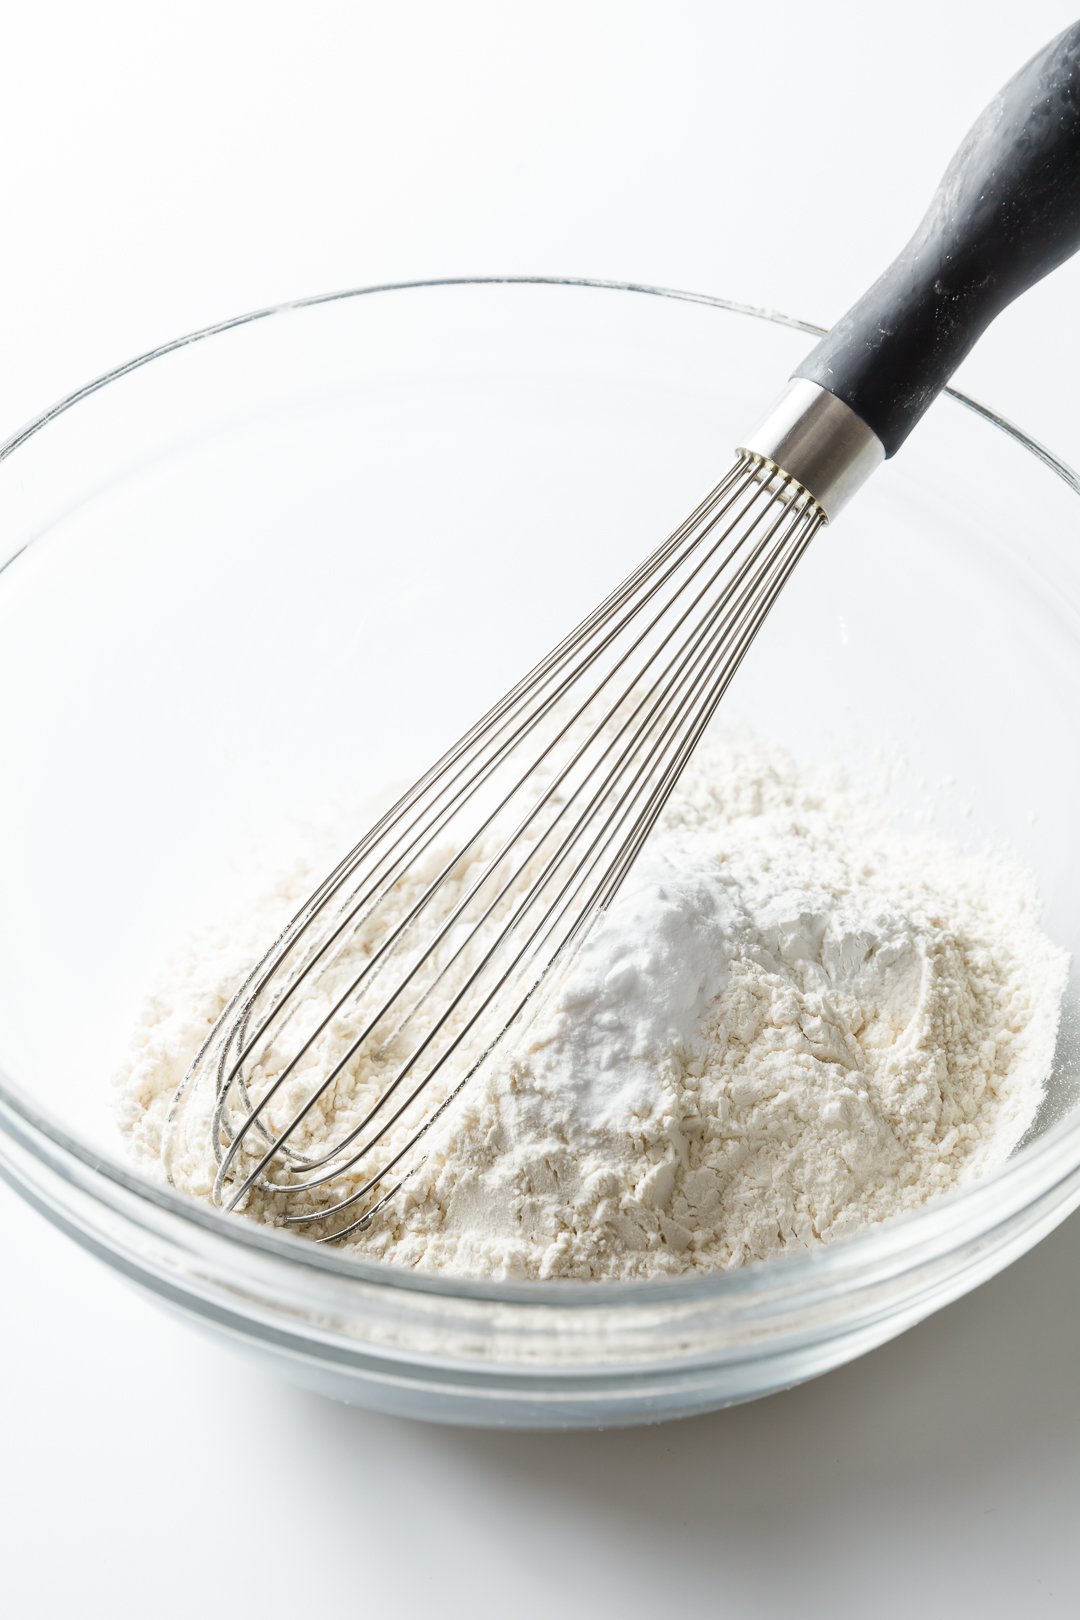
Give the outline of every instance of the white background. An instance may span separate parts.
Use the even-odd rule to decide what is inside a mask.
[[[0,208],[4,313],[0,326],[0,436],[87,376],[179,332],[278,298],[391,279],[474,272],[575,273],[693,287],[831,322],[903,241],[952,148],[991,90],[1071,17],[1068,4],[912,1],[902,7],[780,0],[757,8],[692,0],[503,4],[126,4],[9,6],[0,42]],[[6,1313],[0,1345],[0,1609],[18,1617],[224,1614],[235,1603],[297,1614],[495,1615],[833,1615],[1075,1614],[1080,1587],[1080,1227],[1074,1221],[1001,1278],[865,1361],[771,1402],[650,1432],[528,1437],[439,1431],[334,1408],[257,1375],[161,1316],[4,1195]],[[1080,262],[1037,289],[992,329],[958,381],[1079,463]]]

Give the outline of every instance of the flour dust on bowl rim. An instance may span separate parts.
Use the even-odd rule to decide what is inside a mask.
[[[192,926],[242,901],[319,805],[341,805],[357,824],[378,784],[407,780],[669,528],[719,476],[764,384],[798,362],[811,326],[707,296],[598,282],[499,278],[364,289],[257,312],[164,346],[76,392],[0,448],[0,751],[0,1168],[9,1182],[61,1229],[178,1313],[314,1388],[358,1404],[450,1422],[528,1427],[624,1425],[715,1408],[795,1384],[879,1344],[1001,1269],[1080,1204],[1080,1057],[1075,966],[1043,1109],[1019,1149],[988,1177],[917,1212],[821,1249],[716,1275],[642,1283],[467,1282],[361,1260],[206,1208],[144,1178],[122,1162],[108,1083],[160,964]],[[953,392],[930,413],[900,460],[878,474],[837,528],[821,531],[725,700],[726,713],[806,759],[902,753],[913,779],[954,785],[933,798],[934,825],[963,845],[1005,841],[1038,877],[1049,936],[1080,957],[1080,880],[1069,847],[1080,804],[1080,764],[1065,744],[1080,706],[1080,483],[1065,465],[994,414]]]

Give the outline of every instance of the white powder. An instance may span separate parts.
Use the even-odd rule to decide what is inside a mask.
[[[519,1043],[465,1090],[418,1171],[378,1220],[351,1240],[356,1249],[400,1263],[479,1276],[629,1278],[721,1268],[817,1244],[918,1205],[985,1172],[1009,1153],[1034,1116],[1050,1066],[1068,959],[1041,933],[1032,879],[1002,853],[967,857],[931,835],[898,832],[883,805],[856,794],[836,774],[797,768],[789,758],[756,742],[712,739],[697,753],[650,844],[555,998]],[[157,1164],[170,1097],[241,972],[322,874],[322,860],[303,861],[238,928],[197,942],[146,1013],[122,1087],[122,1123],[139,1158]],[[169,1166],[178,1187],[206,1197],[214,1168],[207,1137],[188,1130]],[[274,1220],[273,1202],[256,1194],[248,1213]]]

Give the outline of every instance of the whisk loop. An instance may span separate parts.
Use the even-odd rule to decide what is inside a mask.
[[[172,1106],[169,1134],[182,1130],[194,1099],[213,1093],[209,1122],[218,1169],[212,1195],[223,1209],[237,1209],[256,1187],[275,1198],[285,1224],[314,1225],[320,1242],[345,1236],[375,1217],[417,1165],[417,1147],[509,1030],[528,1016],[538,989],[616,893],[764,618],[826,514],[804,488],[760,456],[742,453],[727,475],[677,530],[407,791],[325,879],[241,985],[198,1054]]]

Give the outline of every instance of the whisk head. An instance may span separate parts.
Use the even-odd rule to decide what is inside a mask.
[[[284,1224],[308,1227],[319,1242],[344,1237],[374,1219],[422,1161],[421,1143],[507,1033],[528,1018],[540,991],[616,894],[749,646],[826,513],[802,487],[762,457],[745,453],[687,520],[427,771],[335,867],[244,980],[210,1033],[173,1101],[165,1143],[166,1163],[182,1134],[209,1131],[216,1163],[213,1199],[230,1211],[257,1197]]]

